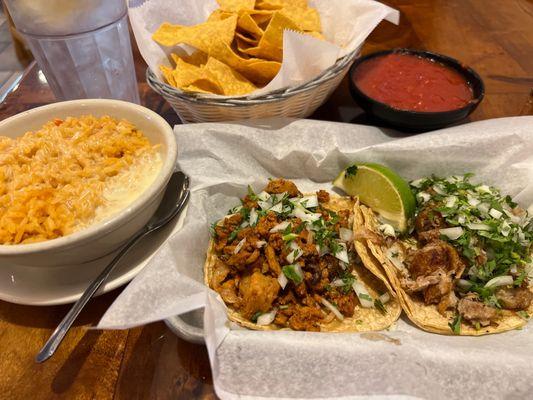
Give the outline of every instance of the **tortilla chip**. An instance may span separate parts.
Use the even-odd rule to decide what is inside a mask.
[[[278,10],[284,7],[282,6],[284,5],[282,0],[257,0],[256,3],[255,8],[259,10]]]
[[[235,14],[231,12],[224,11],[220,9],[217,9],[210,14],[206,22],[211,22],[224,20],[230,17]]]
[[[224,43],[219,43],[216,48],[214,48],[211,54],[215,58],[231,67],[239,72],[252,82],[257,86],[263,86],[274,78],[279,71],[281,63],[274,61],[268,61],[257,58],[245,58],[235,53],[235,51],[228,45]]]
[[[211,94],[224,94],[220,91],[219,87],[210,80],[200,79],[195,81],[191,84],[182,88],[184,91],[197,92]]]
[[[237,39],[242,40],[240,41],[250,44],[248,45],[257,46],[259,42],[257,39],[256,39],[239,32],[236,32],[235,37]]]
[[[254,9],[255,4],[255,0],[217,0],[217,2],[220,6],[221,10],[229,12],[238,12],[241,10],[250,10]]]
[[[391,293],[391,300],[384,305],[388,313],[383,314],[378,310],[374,308],[363,308],[360,304],[356,305],[353,317],[346,317],[341,321],[335,319],[328,323],[323,323],[320,328],[322,332],[361,332],[376,331],[386,329],[396,322],[400,315],[402,309],[400,304],[394,293]],[[375,297],[386,291],[385,285],[362,266],[356,268],[355,273],[357,277],[365,286],[371,296]],[[272,324],[265,326],[258,325],[242,317],[238,311],[226,303],[228,318],[249,329],[266,331],[275,330],[281,330],[276,325]],[[211,282],[214,275],[216,263],[218,259],[214,247],[215,243],[211,239],[207,253],[206,261],[204,265],[204,282],[206,286],[211,287]],[[338,211],[344,209],[353,209],[353,200],[348,197],[332,196],[330,201],[326,207],[334,211]],[[284,330],[289,330],[289,328],[284,328]]]
[[[300,30],[307,31],[314,31],[321,32],[322,30],[320,18],[318,11],[314,8],[310,8],[303,10],[301,8],[293,7],[287,7],[280,10],[279,12],[283,14],[297,25]]]
[[[275,12],[268,26],[260,40],[258,46],[248,49],[244,52],[253,56],[275,61],[282,61],[283,55],[283,34],[285,29],[289,29],[297,31],[299,30],[298,26],[283,14],[279,12]]]
[[[221,94],[225,93],[222,87],[219,83],[216,76],[204,68],[188,63],[177,57],[175,59],[176,63],[176,67],[172,72],[176,88],[185,89],[193,85],[196,87],[203,88],[204,91],[210,90],[211,93]]]
[[[375,259],[379,261],[385,273],[390,284],[398,295],[402,307],[411,321],[425,331],[448,335],[455,335],[448,324],[453,320],[455,314],[451,311],[446,311],[445,316],[439,313],[435,304],[427,305],[420,299],[405,292],[400,284],[401,274],[397,267],[390,261],[386,255],[386,249],[368,240],[363,240],[367,248]],[[515,313],[507,310],[502,310],[500,317],[496,322],[497,326],[490,325],[477,330],[469,323],[461,322],[460,336],[479,336],[483,335],[503,332],[519,328],[525,325],[527,321],[519,316]],[[359,209],[360,214],[363,218],[356,219],[354,229],[358,229],[365,228],[377,233],[378,231],[377,227],[379,223],[371,209],[362,205],[356,205]],[[364,264],[372,273],[377,267],[369,263],[369,259],[361,257]],[[533,302],[528,309],[528,313],[533,313]]]
[[[225,64],[212,57],[210,57],[205,67],[206,71],[215,76],[220,86],[222,87],[224,95],[240,95],[250,93],[258,88],[238,72]]]
[[[243,31],[248,34],[251,35],[259,40],[262,36],[264,32],[258,25],[255,20],[251,17],[250,13],[245,12],[240,15],[237,22],[237,26],[239,30]]]
[[[161,71],[168,84],[172,86],[177,87],[176,83],[173,76],[173,69],[169,67],[162,65],[161,64],[160,69]]]
[[[194,47],[204,52],[209,54],[212,47],[218,43],[225,43],[230,44],[233,40],[235,32],[237,20],[237,16],[234,15],[224,20],[202,23],[197,25],[189,26],[172,25],[164,22],[153,35],[152,38],[161,45],[169,47],[184,43]]]
[[[205,64],[206,63],[208,58],[207,54],[201,51],[197,51],[190,55],[185,54],[183,55],[179,55],[175,53],[170,53],[171,57],[175,64],[179,62],[178,60],[197,66],[201,66]]]

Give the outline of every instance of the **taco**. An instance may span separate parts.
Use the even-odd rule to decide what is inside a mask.
[[[470,175],[441,178],[434,177],[420,179],[411,183],[417,199],[417,213],[412,234],[399,238],[390,225],[384,223],[370,208],[357,204],[355,212],[355,226],[359,234],[355,237],[381,265],[376,269],[375,263],[362,256],[363,263],[375,274],[385,274],[398,296],[404,310],[413,323],[427,331],[444,334],[481,335],[501,332],[523,327],[533,311],[532,262],[533,223],[530,215],[493,187],[469,182]]]
[[[213,224],[204,272],[205,284],[220,294],[227,307],[229,318],[245,327],[260,330],[287,329],[309,331],[344,331],[359,332],[385,329],[397,320],[401,312],[399,301],[388,292],[386,285],[363,267],[356,253],[353,238],[353,198],[334,196],[323,190],[304,196],[293,182],[282,179],[270,180],[263,192],[257,194],[249,187],[248,194],[241,200],[242,205],[231,210],[225,218]]]

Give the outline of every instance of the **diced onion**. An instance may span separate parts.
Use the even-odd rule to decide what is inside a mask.
[[[338,245],[343,248],[342,249],[333,255],[336,257],[336,258],[346,263],[349,263],[349,261],[346,244],[344,243],[338,242]]]
[[[468,223],[470,224],[466,224],[466,227],[472,230],[489,231],[492,229],[487,225],[482,223]]]
[[[424,182],[426,182],[427,178],[419,178],[421,179],[414,180],[410,182],[410,185],[417,188],[421,187]]]
[[[336,279],[330,283],[330,286],[337,287],[341,287],[345,285],[344,281],[341,279]]]
[[[263,210],[267,210],[271,207],[271,203],[268,201],[258,201],[258,203],[259,207]]]
[[[504,211],[511,220],[513,222],[517,224],[519,224],[520,223],[522,219],[518,216],[513,214],[511,211],[505,210]]]
[[[514,265],[510,268],[509,272],[512,274],[517,274],[518,270],[517,271],[517,267],[518,266]]]
[[[343,270],[347,270],[346,269],[348,266],[348,264],[340,260],[338,261],[340,266]]]
[[[504,221],[501,225],[500,230],[501,234],[506,237],[508,236],[511,230],[511,226],[509,225],[507,221]]]
[[[374,308],[374,304],[373,300],[369,300],[368,297],[369,298],[371,299],[371,297],[364,285],[358,281],[355,281],[352,285],[353,290],[354,290],[357,295],[362,307],[367,308]]]
[[[290,199],[290,201],[294,204],[299,204],[303,206],[301,207],[308,208],[313,208],[318,206],[319,205],[317,195],[315,194],[316,195],[303,196],[305,197],[298,198],[298,197]]]
[[[256,248],[261,248],[267,244],[267,242],[263,240],[258,240],[256,243]]]
[[[316,247],[317,251],[318,252],[320,257],[325,256],[323,255],[329,254],[329,248],[326,246],[319,246],[318,244],[314,247]]]
[[[432,187],[435,192],[440,195],[445,195],[447,194],[443,187],[441,185],[437,184],[436,185],[432,185],[434,186]]]
[[[273,309],[273,310],[267,313],[265,313],[261,315],[257,318],[257,325],[263,326],[271,324],[274,320],[277,313],[277,309]]]
[[[477,187],[476,186],[475,190],[480,193],[487,193],[492,194],[492,192],[489,186],[487,185],[481,185]]]
[[[284,221],[280,223],[271,228],[269,232],[272,233],[283,231],[289,226],[290,222],[288,221]]]
[[[472,285],[470,282],[464,279],[459,279],[457,282],[457,286],[462,289],[468,290]]]
[[[493,208],[491,208],[489,212],[489,216],[490,215],[494,218],[498,219],[502,216],[502,212],[499,211]]]
[[[280,283],[280,287],[283,289],[285,288],[288,282],[288,279],[282,271],[277,278],[279,285]]]
[[[353,231],[350,229],[345,228],[341,227],[340,229],[339,227],[339,235],[341,240],[347,242],[352,241],[353,239]]]
[[[392,247],[387,249],[386,251],[386,255],[388,259],[392,262],[394,266],[400,270],[405,270],[405,266],[401,257],[400,256],[401,253],[399,249],[393,245]]]
[[[477,204],[477,209],[483,213],[487,214],[488,213],[490,208],[488,204],[486,203],[482,203],[478,205]]]
[[[321,301],[323,305],[327,308],[341,321],[343,321],[344,317],[336,307],[324,298],[321,298]]]
[[[262,201],[266,202],[270,198],[270,194],[264,191],[258,194],[257,193],[257,198]]]
[[[454,207],[457,201],[457,197],[452,195],[447,197],[446,200],[445,206],[449,208],[450,208]]]
[[[291,215],[292,216],[299,218],[303,221],[308,222],[313,222],[321,218],[322,216],[321,214],[317,213],[312,213],[307,210],[301,206],[298,202],[295,206]]]
[[[419,192],[417,195],[418,198],[424,203],[428,202],[431,198],[431,195],[429,193],[423,192]]]
[[[378,297],[380,301],[383,304],[385,304],[389,302],[391,298],[390,294],[387,292]]]
[[[298,246],[296,242],[294,242],[294,241],[290,243],[289,248],[291,249],[290,253],[286,256],[287,261],[291,264],[303,255],[303,250]]]
[[[496,287],[503,286],[512,285],[514,281],[513,277],[509,275],[504,275],[506,276],[499,276],[492,279],[488,281],[485,285],[485,287]]]
[[[249,219],[249,223],[251,226],[255,226],[257,224],[258,218],[258,214],[255,208],[253,208],[250,210]]]
[[[466,221],[466,217],[462,215],[460,215],[459,214],[458,219],[459,224],[464,224]]]
[[[243,238],[236,246],[233,252],[233,254],[237,254],[242,248],[246,242],[246,238]]]
[[[451,240],[455,240],[462,236],[464,230],[460,227],[451,227],[453,228],[448,228],[440,229],[440,234],[446,236]]]
[[[277,213],[281,213],[283,208],[283,205],[281,201],[270,208],[269,211],[272,211]]]
[[[394,237],[396,236],[394,228],[389,224],[382,224],[378,226],[379,231],[383,233],[386,236]]]
[[[480,204],[480,200],[474,197],[470,196],[468,196],[468,202],[470,206],[475,207],[479,204]]]

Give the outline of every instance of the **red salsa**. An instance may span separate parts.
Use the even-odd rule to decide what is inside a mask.
[[[413,111],[430,112],[448,111],[461,108],[469,103],[473,98],[472,89],[464,77],[456,71],[440,63],[424,58],[409,54],[394,53],[375,57],[361,63],[357,68],[353,78],[356,86],[369,97],[398,109]]]

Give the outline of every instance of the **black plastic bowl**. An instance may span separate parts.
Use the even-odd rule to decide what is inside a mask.
[[[355,61],[350,70],[349,76],[351,94],[356,101],[367,113],[396,128],[412,131],[427,131],[441,128],[461,121],[474,111],[484,96],[484,84],[479,75],[472,69],[449,57],[426,51],[406,49],[396,49],[369,54]],[[426,112],[402,110],[376,100],[368,96],[357,87],[354,81],[354,75],[359,65],[372,58],[383,56],[391,53],[410,54],[436,61],[457,71],[464,77],[473,90],[473,99],[464,107],[448,111],[436,112]]]

